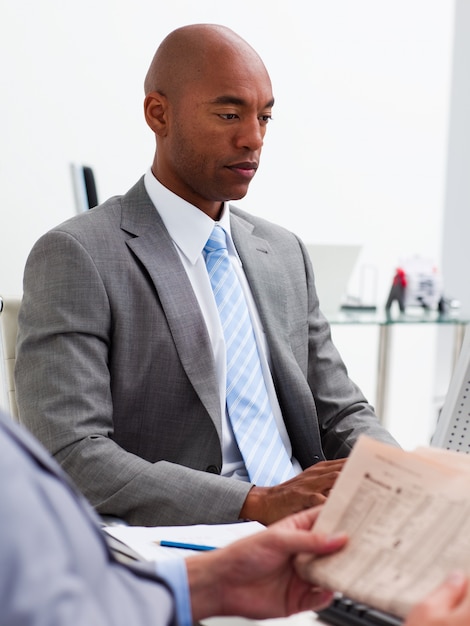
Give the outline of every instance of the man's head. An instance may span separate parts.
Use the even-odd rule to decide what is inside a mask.
[[[152,170],[162,184],[215,219],[219,214],[221,202],[244,197],[258,166],[267,123],[270,118],[273,101],[272,87],[268,73],[258,54],[242,38],[226,27],[207,24],[184,26],[172,32],[163,40],[152,61],[145,80],[145,114],[147,122],[156,135],[157,148]]]

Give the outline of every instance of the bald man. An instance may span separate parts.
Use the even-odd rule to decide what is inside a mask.
[[[244,212],[228,202],[244,197],[259,165],[262,145],[274,102],[271,81],[263,63],[253,48],[227,27],[205,24],[186,26],[170,33],[158,48],[145,78],[145,118],[157,141],[152,166],[130,191],[66,222],[44,235],[34,246],[25,268],[23,305],[20,310],[16,378],[20,420],[43,442],[101,514],[114,514],[133,524],[152,525],[232,522],[241,518],[267,523],[324,501],[361,432],[389,443],[396,443],[378,423],[372,408],[349,376],[331,340],[329,325],[320,310],[311,264],[303,244],[293,233]],[[226,396],[228,346],[206,265],[206,244],[215,226],[224,231],[230,270],[248,312],[251,340],[255,342],[257,380],[265,395],[270,432],[285,460],[286,480],[254,480],[250,464],[258,453],[247,454],[235,431]],[[258,418],[249,417],[248,424],[256,428]],[[256,402],[250,397],[243,398],[247,405]]]

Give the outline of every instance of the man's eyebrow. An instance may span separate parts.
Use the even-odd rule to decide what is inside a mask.
[[[235,105],[242,106],[246,105],[246,101],[243,99],[236,96],[228,95],[222,95],[217,97],[210,101],[211,104],[218,104]],[[274,97],[265,104],[264,108],[271,108],[274,104]]]

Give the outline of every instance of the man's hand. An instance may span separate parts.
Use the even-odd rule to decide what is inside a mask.
[[[323,461],[312,466],[290,480],[273,487],[253,487],[248,494],[240,513],[240,518],[258,521],[266,525],[270,524],[290,514],[324,503],[338,476],[344,464],[346,459]]]
[[[294,564],[297,555],[303,553],[322,555],[337,551],[345,545],[347,538],[344,534],[329,537],[317,535],[310,531],[320,511],[316,508],[293,515],[273,525],[266,530],[236,542],[225,548],[186,559],[194,620],[216,615],[236,615],[254,619],[280,617],[306,610],[317,610],[331,603],[332,593],[302,580],[297,574]]]
[[[414,607],[405,621],[404,626],[468,626],[470,623],[470,587],[468,578],[462,573],[457,572],[449,576],[449,577],[443,584],[423,601]]]

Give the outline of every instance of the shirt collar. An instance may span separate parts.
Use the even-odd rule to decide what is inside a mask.
[[[203,249],[213,229],[215,222],[201,210],[184,200],[160,183],[149,168],[145,175],[144,182],[147,193],[162,219],[165,226],[175,244],[193,265],[195,264]],[[221,216],[218,222],[227,233],[227,244],[238,257],[231,237],[229,204],[224,201]]]

